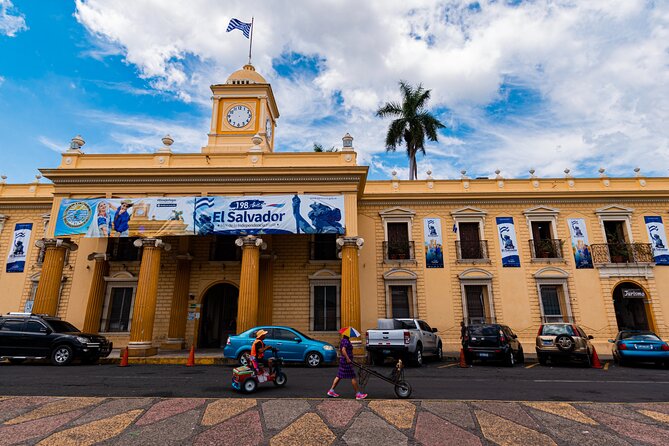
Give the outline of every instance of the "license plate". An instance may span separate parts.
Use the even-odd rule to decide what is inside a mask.
[[[391,353],[390,350],[383,350],[382,353],[385,354],[389,354]]]
[[[546,340],[542,341],[543,345],[552,345],[552,341],[549,341]]]
[[[489,357],[492,355],[489,353],[478,353],[478,356],[483,357]]]
[[[640,350],[652,350],[652,346],[650,345],[636,345],[636,348]]]

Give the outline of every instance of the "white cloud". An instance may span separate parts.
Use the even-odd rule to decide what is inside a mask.
[[[0,0],[0,35],[3,34],[10,37],[14,37],[17,33],[28,29],[23,14],[17,12],[11,0]]]
[[[57,142],[45,136],[39,135],[37,139],[40,143],[49,149],[55,152],[60,153],[64,152],[69,146],[69,144]]]
[[[282,115],[276,135],[278,146],[285,150],[310,150],[313,142],[339,145],[341,136],[348,131],[355,137],[361,160],[386,169],[382,159],[387,122],[374,118],[373,111],[386,100],[399,98],[398,79],[419,83],[432,90],[431,108],[446,107],[452,113],[445,119],[457,126],[453,141],[445,136],[419,168],[421,172],[428,161],[435,174],[454,175],[462,168],[487,174],[500,167],[506,176],[523,175],[532,166],[542,175],[559,175],[566,166],[579,175],[593,175],[600,164],[613,174],[629,174],[636,163],[648,172],[667,174],[669,157],[669,2],[641,0],[592,0],[584,3],[567,0],[538,0],[511,6],[506,2],[487,0],[477,2],[449,0],[388,0],[383,2],[282,0],[269,3],[257,0],[176,2],[77,0],[76,18],[111,51],[120,50],[156,90],[176,92],[183,100],[209,105],[209,84],[221,82],[247,60],[248,42],[239,32],[224,32],[230,17],[246,20],[252,11],[255,15],[253,64],[273,85]],[[535,91],[541,102],[531,114],[519,114],[501,121],[484,113],[484,107],[500,98],[500,85],[511,78],[516,85]],[[316,79],[299,76],[284,79],[273,70],[272,61],[288,51],[314,56],[322,61]],[[335,93],[343,99],[343,105],[334,100]]]
[[[199,126],[195,125],[191,126],[175,121],[136,115],[123,115],[93,110],[81,111],[82,116],[105,125],[109,130],[111,141],[101,142],[91,142],[86,145],[86,151],[91,153],[115,151],[136,152],[143,152],[154,151],[162,146],[161,140],[167,133],[175,140],[172,149],[183,152],[189,152],[199,151],[206,143],[206,130],[208,126],[208,121]]]

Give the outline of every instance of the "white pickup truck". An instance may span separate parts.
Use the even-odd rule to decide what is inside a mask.
[[[378,319],[378,329],[368,330],[366,334],[366,348],[374,365],[382,365],[386,357],[402,358],[410,360],[414,365],[421,366],[423,362],[424,356],[431,356],[440,361],[443,357],[442,341],[435,328],[431,328],[425,321],[416,319]]]

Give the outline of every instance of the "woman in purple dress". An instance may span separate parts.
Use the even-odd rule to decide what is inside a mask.
[[[337,375],[334,379],[331,389],[327,393],[328,397],[336,398],[340,396],[334,390],[341,379],[351,379],[352,385],[356,393],[355,398],[359,400],[366,398],[367,394],[361,392],[358,385],[355,372],[351,363],[351,360],[353,356],[353,347],[348,336],[344,335],[340,343],[340,349],[339,366]]]

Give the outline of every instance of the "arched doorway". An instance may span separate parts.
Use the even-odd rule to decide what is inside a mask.
[[[237,307],[238,303],[238,289],[233,285],[225,283],[221,283],[213,286],[208,289],[202,300],[201,318],[199,324],[198,348],[217,348],[224,347],[229,335],[235,334],[236,330]]]
[[[646,294],[645,290],[635,283],[631,282],[622,282],[616,286],[613,292],[614,307],[619,330],[627,329],[628,330],[650,330],[647,300],[650,298]]]

